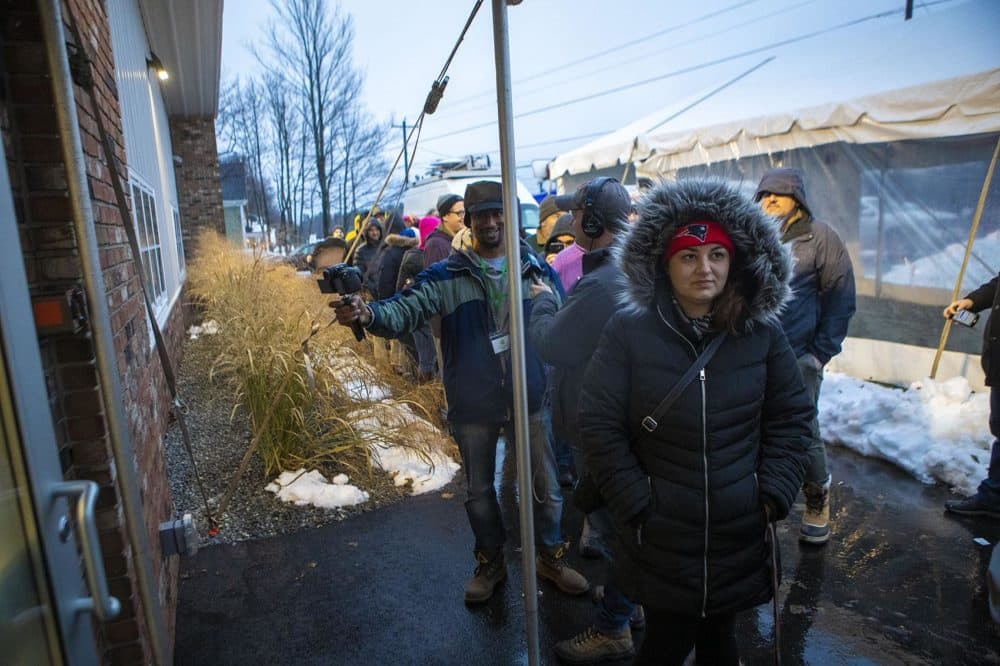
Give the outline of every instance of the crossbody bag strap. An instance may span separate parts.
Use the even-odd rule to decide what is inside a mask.
[[[658,426],[658,422],[666,413],[674,402],[697,374],[701,372],[721,345],[727,335],[724,330],[714,338],[672,388],[651,414],[643,418],[641,423],[643,428],[649,432],[655,431]]]

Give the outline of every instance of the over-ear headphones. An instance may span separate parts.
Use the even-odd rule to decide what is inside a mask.
[[[595,239],[599,237],[604,233],[605,227],[605,222],[601,214],[597,212],[594,207],[594,200],[604,186],[610,182],[619,182],[615,179],[610,177],[596,177],[586,187],[584,194],[584,199],[583,212],[581,222],[581,230],[588,238]]]

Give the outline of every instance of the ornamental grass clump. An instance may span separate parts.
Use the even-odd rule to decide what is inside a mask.
[[[233,397],[231,419],[245,413],[267,476],[304,467],[329,467],[329,471],[349,470],[353,475],[372,472],[371,432],[361,433],[344,417],[364,403],[377,402],[391,394],[407,402],[421,415],[436,414],[441,401],[440,385],[416,388],[402,386],[394,373],[373,367],[369,345],[355,341],[349,328],[328,325],[334,316],[328,306],[329,296],[320,293],[314,280],[297,275],[291,267],[272,260],[259,252],[243,252],[212,231],[199,236],[197,256],[188,269],[188,295],[200,306],[205,318],[218,321],[219,333],[206,339],[215,360],[207,371],[213,383],[223,389],[222,399]],[[429,451],[436,445],[423,437],[408,437],[405,429],[388,424],[378,434],[378,440],[411,447],[430,461]]]

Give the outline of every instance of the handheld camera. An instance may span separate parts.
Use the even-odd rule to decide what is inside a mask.
[[[363,286],[363,280],[361,272],[358,268],[344,263],[341,263],[325,268],[321,278],[317,278],[317,283],[321,292],[325,294],[331,294],[335,293],[340,295],[342,303],[346,305],[350,301],[350,297],[362,290]],[[363,327],[356,321],[350,325],[357,340],[361,341],[365,337]]]

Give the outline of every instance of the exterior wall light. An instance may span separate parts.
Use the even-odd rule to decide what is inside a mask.
[[[159,59],[156,54],[151,52],[149,58],[147,58],[147,66],[153,68],[157,76],[160,81],[167,81],[170,75]]]

